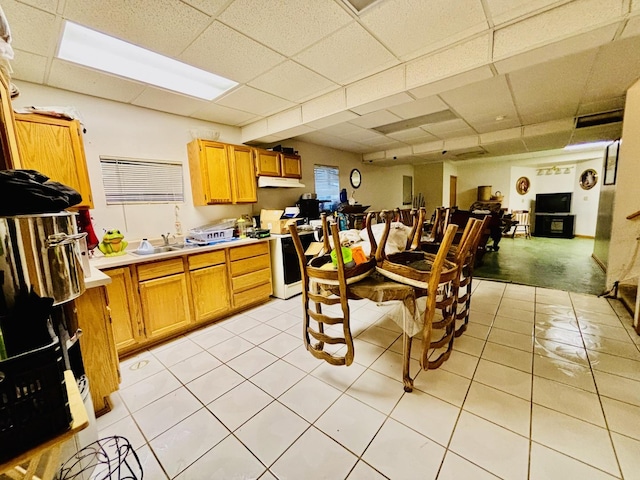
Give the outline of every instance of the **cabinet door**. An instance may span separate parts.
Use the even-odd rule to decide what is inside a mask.
[[[220,316],[225,313],[230,309],[230,302],[228,276],[226,264],[224,264],[195,270],[190,272],[193,301],[195,322],[201,322]]]
[[[232,203],[231,181],[229,160],[226,145],[213,142],[203,142],[201,155],[203,155],[205,167],[205,181],[207,188],[206,198],[208,204],[223,203]]]
[[[292,178],[302,178],[301,157],[296,155],[286,154],[281,154],[282,174],[283,177]]]
[[[2,157],[0,159],[0,169],[20,168],[20,160],[16,135],[15,128],[15,120],[9,92],[9,83],[5,77],[0,73],[0,140]]]
[[[146,281],[139,283],[139,289],[143,320],[147,339],[151,340],[167,336],[185,329],[190,325],[189,293],[185,274],[178,274]]]
[[[278,152],[271,151],[260,149],[254,149],[254,153],[256,161],[256,166],[257,174],[263,176],[281,176],[281,164],[279,154]]]
[[[257,192],[255,170],[255,166],[251,149],[250,147],[245,147],[229,145],[229,153],[232,175],[232,191],[233,203],[252,203],[257,202]]]
[[[83,332],[80,341],[84,367],[89,380],[92,399],[96,413],[102,413],[109,408],[108,396],[119,388],[119,366],[111,328],[111,320],[109,315],[107,294],[103,286],[89,289],[74,301],[75,308],[77,316],[78,326]]]
[[[106,287],[109,300],[109,306],[111,314],[112,327],[116,348],[119,354],[125,353],[131,350],[143,340],[143,329],[136,310],[134,296],[133,284],[129,268],[117,268],[103,271],[113,280]]]
[[[82,202],[74,207],[82,207],[93,208],[93,203],[79,121],[75,120],[71,121],[32,114],[16,114],[16,133],[20,155],[20,165],[14,168],[33,169],[46,175],[51,179],[73,188],[82,195]]]

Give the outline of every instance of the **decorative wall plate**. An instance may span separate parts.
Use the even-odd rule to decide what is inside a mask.
[[[582,189],[588,190],[594,187],[597,183],[598,177],[598,173],[593,169],[588,169],[583,171],[580,177],[579,183]]]
[[[516,189],[518,194],[523,195],[527,194],[530,188],[530,180],[526,177],[521,177],[517,180],[516,185]]]

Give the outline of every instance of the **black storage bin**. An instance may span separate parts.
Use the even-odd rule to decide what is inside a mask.
[[[69,429],[72,421],[64,375],[65,366],[59,342],[56,340],[49,345],[0,361],[0,464]]]

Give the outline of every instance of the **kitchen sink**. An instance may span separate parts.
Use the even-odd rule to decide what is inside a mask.
[[[159,246],[155,247],[151,250],[143,252],[140,252],[136,250],[129,252],[136,255],[143,256],[148,255],[182,250],[186,246],[183,244],[174,244],[172,245],[167,245]]]

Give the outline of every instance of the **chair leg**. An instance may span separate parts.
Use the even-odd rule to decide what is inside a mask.
[[[403,363],[403,377],[404,391],[408,393],[413,391],[413,380],[410,375],[411,348],[412,344],[412,337],[411,337],[405,333],[403,335],[403,350],[404,354]]]

